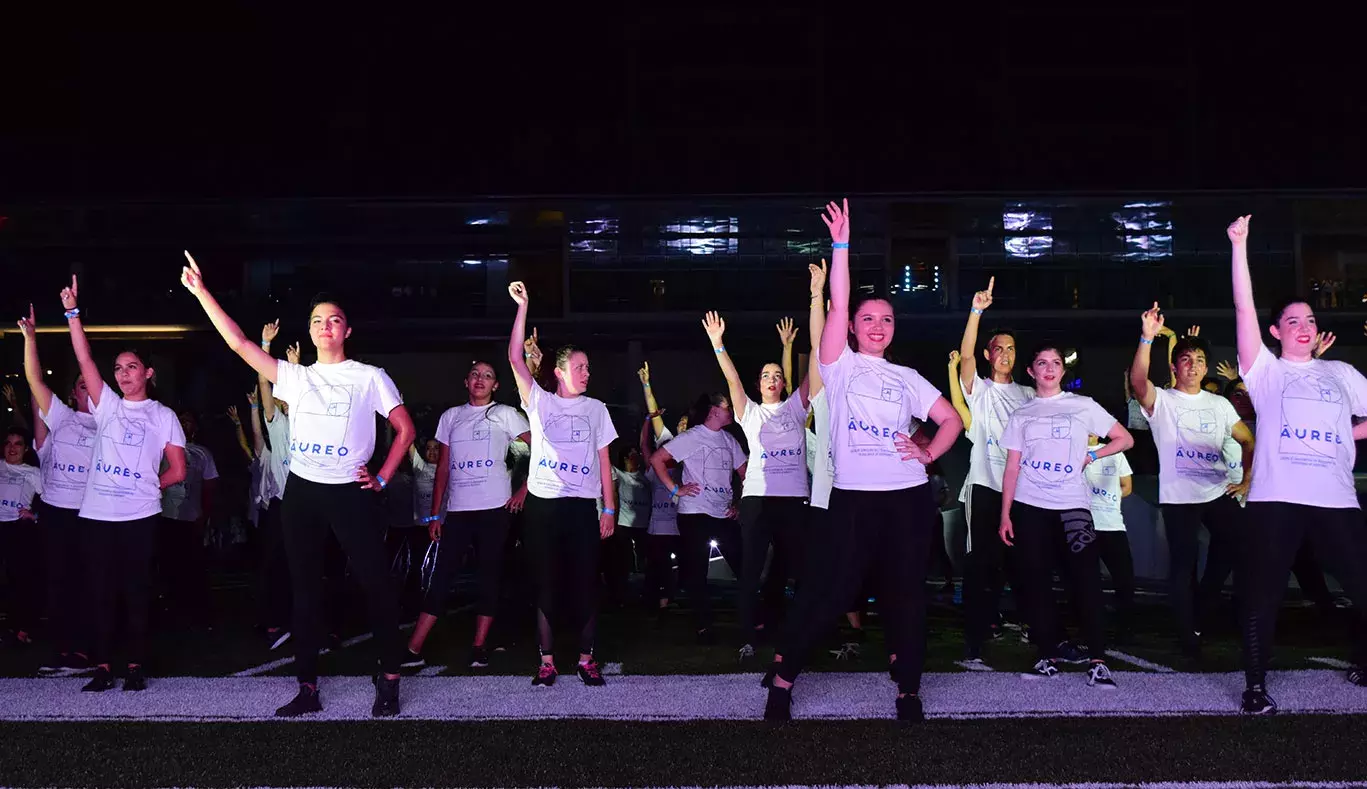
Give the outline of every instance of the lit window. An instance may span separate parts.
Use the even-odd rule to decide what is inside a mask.
[[[1038,258],[1050,253],[1053,248],[1053,237],[1040,231],[1053,231],[1052,218],[1049,212],[1033,209],[1018,204],[1004,208],[1002,216],[1003,228],[1006,232],[1019,234],[1004,237],[1003,242],[1005,252],[1008,257],[1025,259]]]

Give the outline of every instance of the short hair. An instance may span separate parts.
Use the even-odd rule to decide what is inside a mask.
[[[310,315],[319,305],[326,304],[330,304],[338,308],[345,317],[349,315],[348,311],[344,305],[334,294],[325,291],[316,293],[310,301],[309,311]]]
[[[992,339],[998,336],[1005,335],[1011,337],[1014,342],[1017,338],[1016,331],[1008,327],[1000,326],[994,327],[986,334],[986,343],[985,347],[990,347]]]
[[[1183,336],[1175,341],[1173,347],[1172,358],[1175,360],[1179,358],[1185,353],[1193,351],[1199,351],[1207,361],[1210,357],[1209,347],[1204,339],[1198,336]]]

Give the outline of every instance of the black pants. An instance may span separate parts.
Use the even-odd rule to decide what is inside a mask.
[[[713,541],[718,542],[718,549],[736,577],[740,577],[743,570],[743,542],[739,526],[736,521],[699,514],[678,514],[678,521],[682,551],[679,555],[680,579],[696,612],[698,630],[703,630],[712,627],[712,604],[707,582]]]
[[[924,661],[926,634],[925,582],[931,538],[929,530],[939,523],[929,518],[934,509],[929,483],[911,488],[891,491],[852,491],[835,488],[831,494],[828,526],[816,529],[810,550],[817,551],[822,560],[809,562],[809,577],[798,591],[796,608],[786,631],[779,674],[786,682],[794,682],[815,647],[841,615],[845,612],[870,573],[875,577],[879,608],[885,624],[888,653],[897,655],[892,671],[902,693],[918,693]]]
[[[503,568],[505,546],[507,541],[511,516],[504,507],[477,511],[452,511],[447,513],[443,522],[436,563],[429,587],[423,600],[422,612],[432,616],[443,616],[456,577],[463,566],[468,549],[473,546],[475,552],[477,587],[476,615],[493,617],[498,613],[500,580]]]
[[[383,671],[391,674],[399,672],[401,644],[398,627],[398,611],[385,544],[385,531],[376,494],[356,484],[322,484],[291,474],[287,483],[288,494],[283,503],[283,527],[293,589],[294,611],[293,633],[296,645],[297,677],[301,683],[317,683],[318,652],[321,645],[324,626],[324,580],[329,534],[336,536],[365,595],[373,635]]]
[[[1114,586],[1118,629],[1124,633],[1131,624],[1134,607],[1135,579],[1132,554],[1127,532],[1123,531],[1097,530],[1096,534],[1100,560],[1105,564]]]
[[[1036,644],[1041,658],[1054,658],[1063,633],[1053,587],[1054,568],[1062,556],[1066,585],[1071,591],[1073,604],[1079,615],[1091,656],[1098,659],[1105,658],[1105,635],[1098,544],[1091,513],[1087,510],[1049,510],[1016,501],[1011,508],[1015,547],[1020,562],[1021,594],[1032,629],[1032,642]]]
[[[991,626],[997,623],[1007,549],[999,536],[1001,503],[1001,493],[983,485],[974,485],[970,488],[968,507],[969,549],[966,555],[963,582],[963,597],[966,621],[965,637],[969,653],[975,656],[989,637]]]
[[[391,569],[391,576],[401,614],[407,621],[415,617],[424,602],[425,594],[422,588],[421,568],[430,542],[427,526],[411,525],[407,526],[391,526],[387,531],[386,542]]]
[[[118,614],[121,605],[124,613],[123,656],[128,664],[141,664],[147,657],[147,639],[153,583],[152,568],[159,514],[137,520],[120,522],[99,521],[81,518],[79,529],[85,569],[88,574],[89,597],[86,602],[93,631],[92,663],[112,664],[115,653],[115,637],[118,630]]]
[[[1237,554],[1223,546],[1233,545],[1238,538],[1240,526],[1244,514],[1235,499],[1224,495],[1203,504],[1162,504],[1162,513],[1169,549],[1169,595],[1175,618],[1179,639],[1187,648],[1196,645],[1196,633],[1204,628],[1202,612],[1197,612],[1196,589],[1193,579],[1199,556],[1199,532],[1203,524],[1210,534],[1211,552],[1227,561],[1235,558]],[[1223,584],[1223,578],[1227,571],[1218,566],[1211,568],[1208,560],[1207,575]],[[1213,602],[1210,591],[1202,597]]]
[[[282,516],[283,504],[280,499],[272,499],[268,508],[259,513],[257,538],[258,566],[255,586],[258,624],[268,629],[289,627],[291,607],[291,595],[289,567],[285,549]]]
[[[0,522],[0,558],[4,565],[10,600],[10,614],[9,629],[18,632],[34,633],[43,609],[44,586],[43,571],[45,566],[42,530],[47,525],[31,520],[19,519],[14,521]]]
[[[1353,662],[1359,666],[1367,665],[1367,535],[1362,512],[1357,509],[1333,509],[1278,502],[1250,502],[1247,506],[1247,516],[1240,530],[1241,572],[1235,574],[1235,588],[1240,600],[1245,676],[1248,685],[1264,684],[1271,658],[1277,613],[1285,594],[1289,571],[1302,541],[1308,539],[1321,563],[1338,581],[1353,603],[1355,621]]]
[[[627,602],[629,595],[629,578],[637,564],[638,546],[644,543],[645,529],[618,525],[611,537],[602,541],[600,563],[602,576],[608,601],[613,605],[622,605]]]
[[[742,498],[739,509],[742,543],[743,566],[740,573],[739,610],[742,642],[750,642],[757,625],[774,626],[781,624],[787,579],[798,576],[807,540],[808,507],[801,497],[751,496]],[[763,581],[764,617],[757,617],[762,575],[771,544],[774,550],[768,577]]]
[[[204,521],[182,521],[161,516],[157,530],[157,561],[158,577],[166,596],[165,607],[181,618],[196,622],[205,618],[210,614],[208,570],[204,542]]]
[[[601,538],[595,500],[584,498],[545,499],[529,494],[526,498],[523,543],[533,579],[536,584],[541,648],[544,655],[553,652],[552,625],[558,619],[579,634],[581,653],[593,653],[596,628],[600,548]]]
[[[38,511],[40,529],[43,535],[47,595],[46,600],[49,627],[54,645],[59,653],[89,652],[89,624],[87,620],[88,577],[81,548],[81,535],[78,511],[40,504]]]
[[[675,573],[675,559],[682,551],[680,535],[668,535],[648,534],[646,538],[647,555],[645,585],[643,596],[648,604],[657,604],[659,600],[673,600],[677,595],[677,585]]]

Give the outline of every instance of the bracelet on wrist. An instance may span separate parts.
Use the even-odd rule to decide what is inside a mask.
[[[650,388],[652,385],[648,382],[644,382],[643,384],[643,388]]]
[[[387,480],[381,475],[377,473],[373,476],[379,483],[381,491],[387,486]]]
[[[80,314],[80,310],[76,307],[72,307],[71,309],[65,311],[64,316],[69,320],[73,319],[78,318]]]
[[[607,515],[615,515],[617,511],[613,508],[609,508],[605,507],[602,511],[602,514]]]
[[[678,497],[680,486],[674,485],[671,491],[671,498],[675,498]]]
[[[849,242],[832,242],[832,249],[848,249],[850,245]]]
[[[1141,336],[1140,339],[1140,343],[1147,345],[1152,345],[1155,340]]]
[[[722,353],[726,350],[724,345],[714,348],[714,353],[718,354],[718,355]]]
[[[983,314],[984,310],[974,307],[971,310],[972,314],[979,315]]]
[[[249,404],[249,409],[254,411],[259,409],[259,405],[257,404]]]

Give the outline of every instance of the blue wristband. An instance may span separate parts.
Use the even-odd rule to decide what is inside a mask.
[[[675,484],[671,490],[671,498],[674,498],[678,496],[680,488],[681,487]]]
[[[72,309],[65,311],[64,316],[69,320],[79,317],[80,312],[79,308],[72,307]]]
[[[1147,339],[1141,336],[1140,341],[1142,344],[1151,345],[1154,343],[1153,339]]]
[[[725,346],[721,346],[714,349],[714,353],[719,355],[726,351]]]
[[[612,508],[605,508],[602,510],[602,514],[607,515],[616,515],[616,510]]]
[[[970,309],[973,314],[982,315],[984,311],[981,309],[974,307]]]
[[[387,481],[384,477],[377,473],[373,476],[379,483],[382,490],[387,486]]]
[[[833,242],[832,247],[834,249],[848,249],[850,245],[849,242]]]
[[[1099,460],[1096,450],[1089,450],[1087,454],[1091,461],[1095,462]]]
[[[428,524],[435,521],[440,520],[440,516],[436,515],[431,515],[422,519],[422,524]]]

